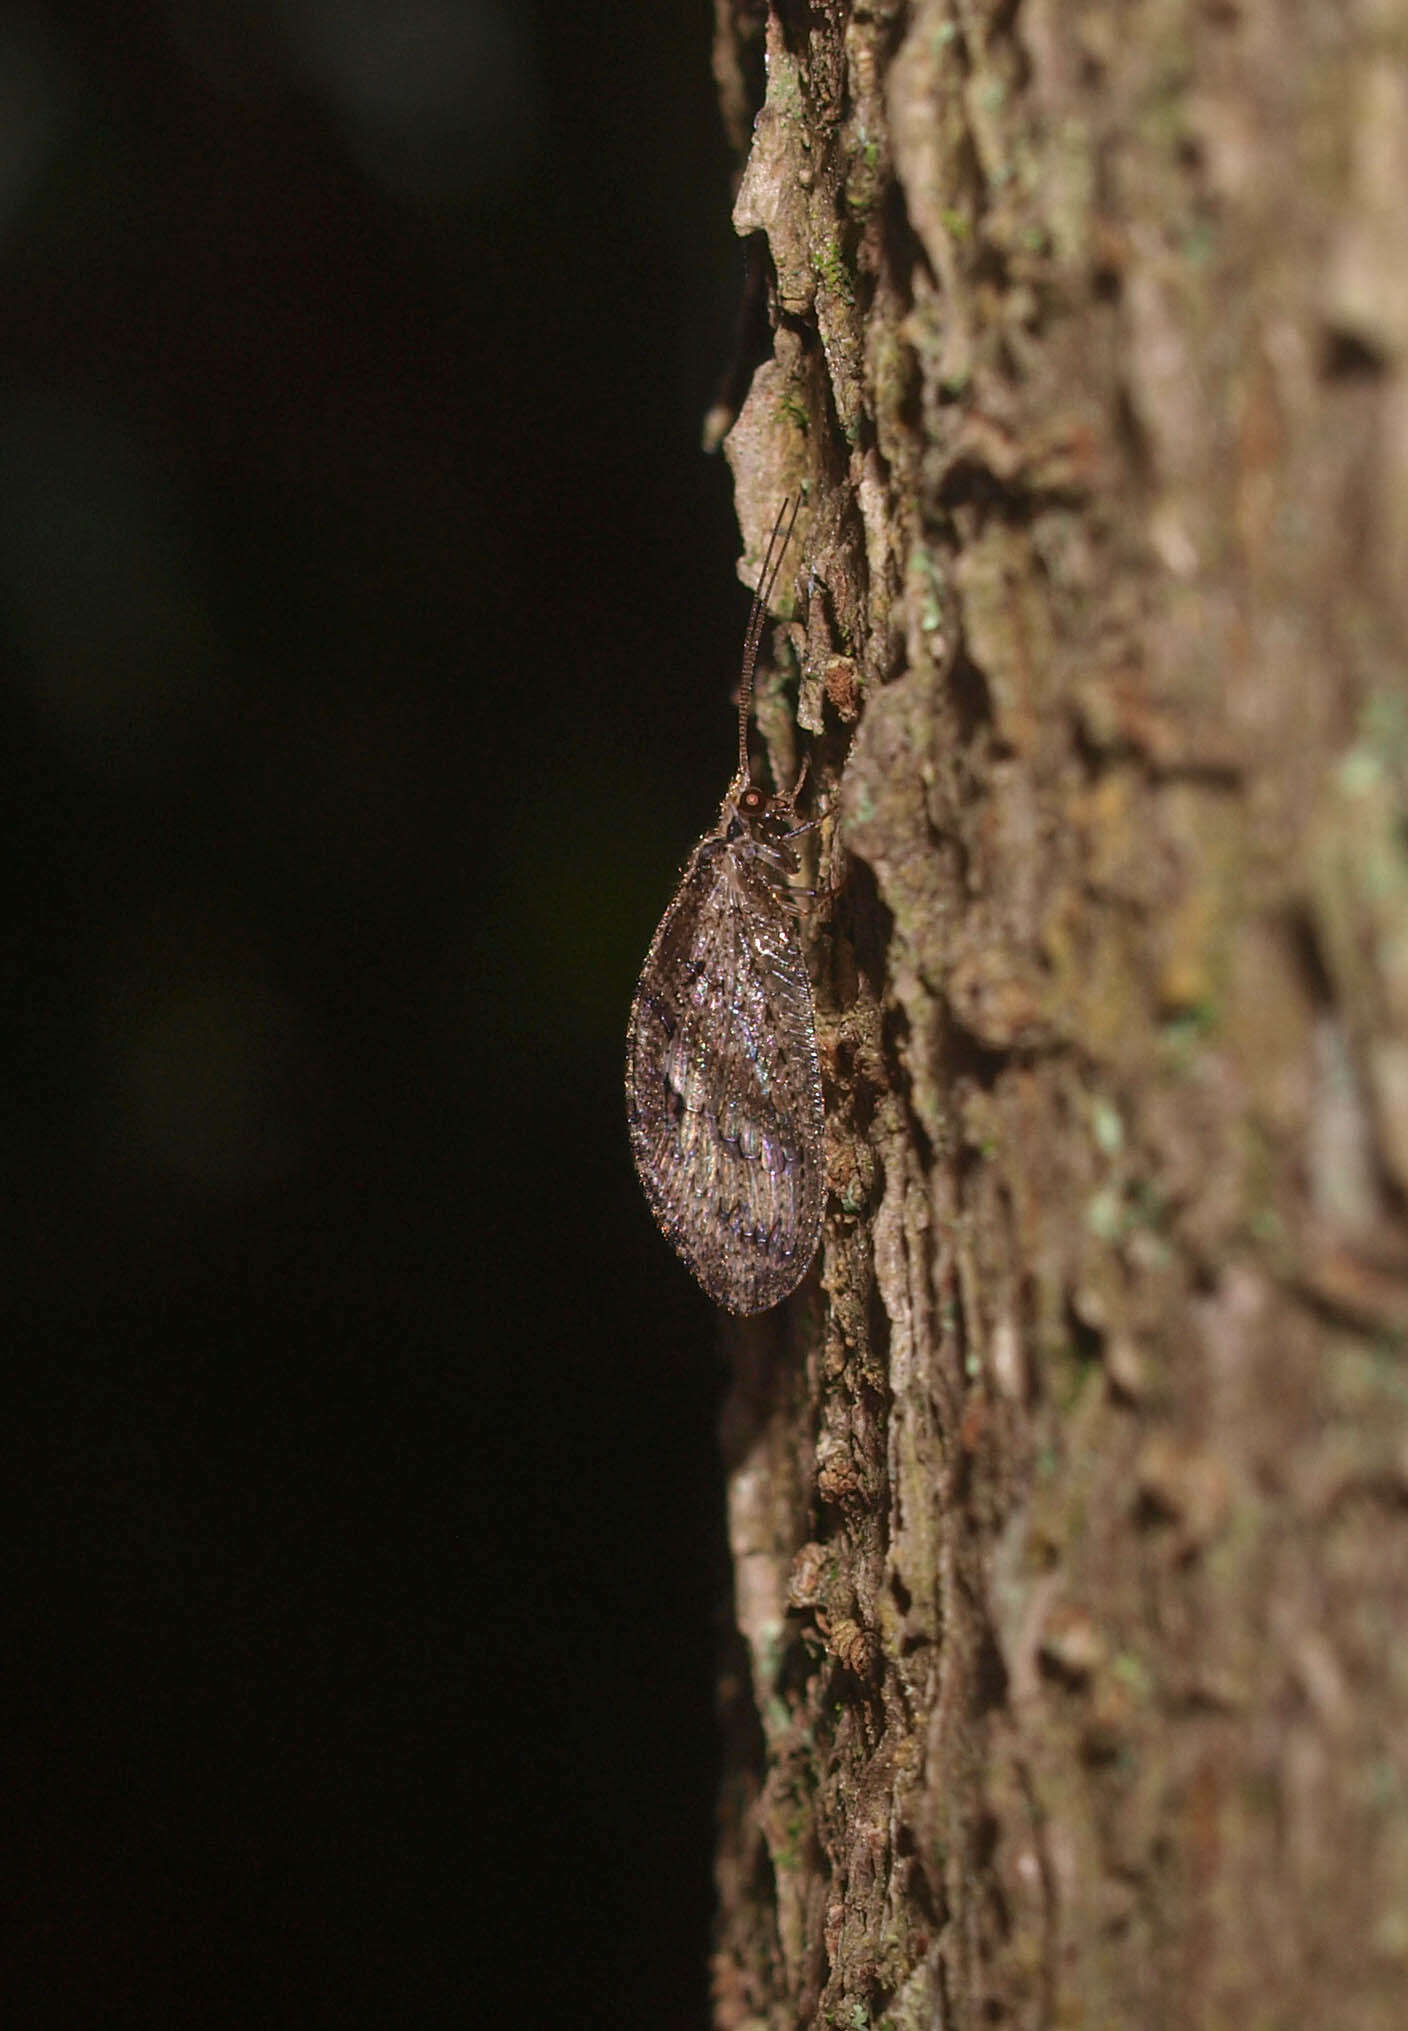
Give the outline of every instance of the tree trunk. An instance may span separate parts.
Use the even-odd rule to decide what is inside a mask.
[[[826,845],[811,930],[828,1113],[828,1210],[820,1275],[783,1311],[741,1328],[725,1425],[738,1644],[726,1690],[716,2022],[742,2026],[1396,2027],[1408,2020],[1408,1223],[1408,9],[1401,0],[1088,0],[779,0],[766,17],[720,0],[716,69],[734,121],[764,32],[767,88],[739,182],[737,227],[766,233],[775,280],[773,345],[726,443],[752,557],[788,488],[807,481],[790,648],[840,846]],[[791,717],[764,685],[759,712],[786,781]]]

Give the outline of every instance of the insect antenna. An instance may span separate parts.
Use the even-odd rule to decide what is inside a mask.
[[[755,667],[770,602],[801,504],[802,496],[799,490],[783,531],[783,524],[790,502],[784,496],[769,537],[750,611],[743,652],[739,690],[739,771],[744,778],[748,776],[748,726],[751,708]]]

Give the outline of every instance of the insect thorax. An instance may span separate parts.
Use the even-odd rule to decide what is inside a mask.
[[[771,887],[785,887],[799,869],[798,855],[789,841],[796,828],[795,812],[789,797],[771,794],[747,782],[741,787],[732,785],[721,811],[717,836],[731,861]]]

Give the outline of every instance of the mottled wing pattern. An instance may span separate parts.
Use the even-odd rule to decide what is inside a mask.
[[[735,1313],[754,1313],[772,1306],[794,1289],[812,1261],[819,1235],[824,1183],[823,1108],[812,995],[794,915],[746,863],[753,842],[730,843],[715,835],[702,841],[647,956],[632,1009],[627,1064],[628,1115],[637,1170],[659,1224],[712,1299]]]

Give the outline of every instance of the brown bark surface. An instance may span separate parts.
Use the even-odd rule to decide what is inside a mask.
[[[735,223],[766,234],[776,281],[774,342],[726,444],[753,559],[784,491],[806,481],[796,619],[777,633],[775,682],[794,672],[838,825],[812,927],[828,1110],[829,1203],[820,1274],[789,1307],[741,1329],[725,1429],[737,1623],[721,1835],[716,2021],[723,2027],[1400,2027],[1408,2013],[1408,686],[1408,9],[1401,0],[888,1],[747,9],[721,0],[716,71],[746,146]],[[759,713],[788,782],[791,709],[775,686]],[[740,110],[765,35],[766,95],[749,140]]]

